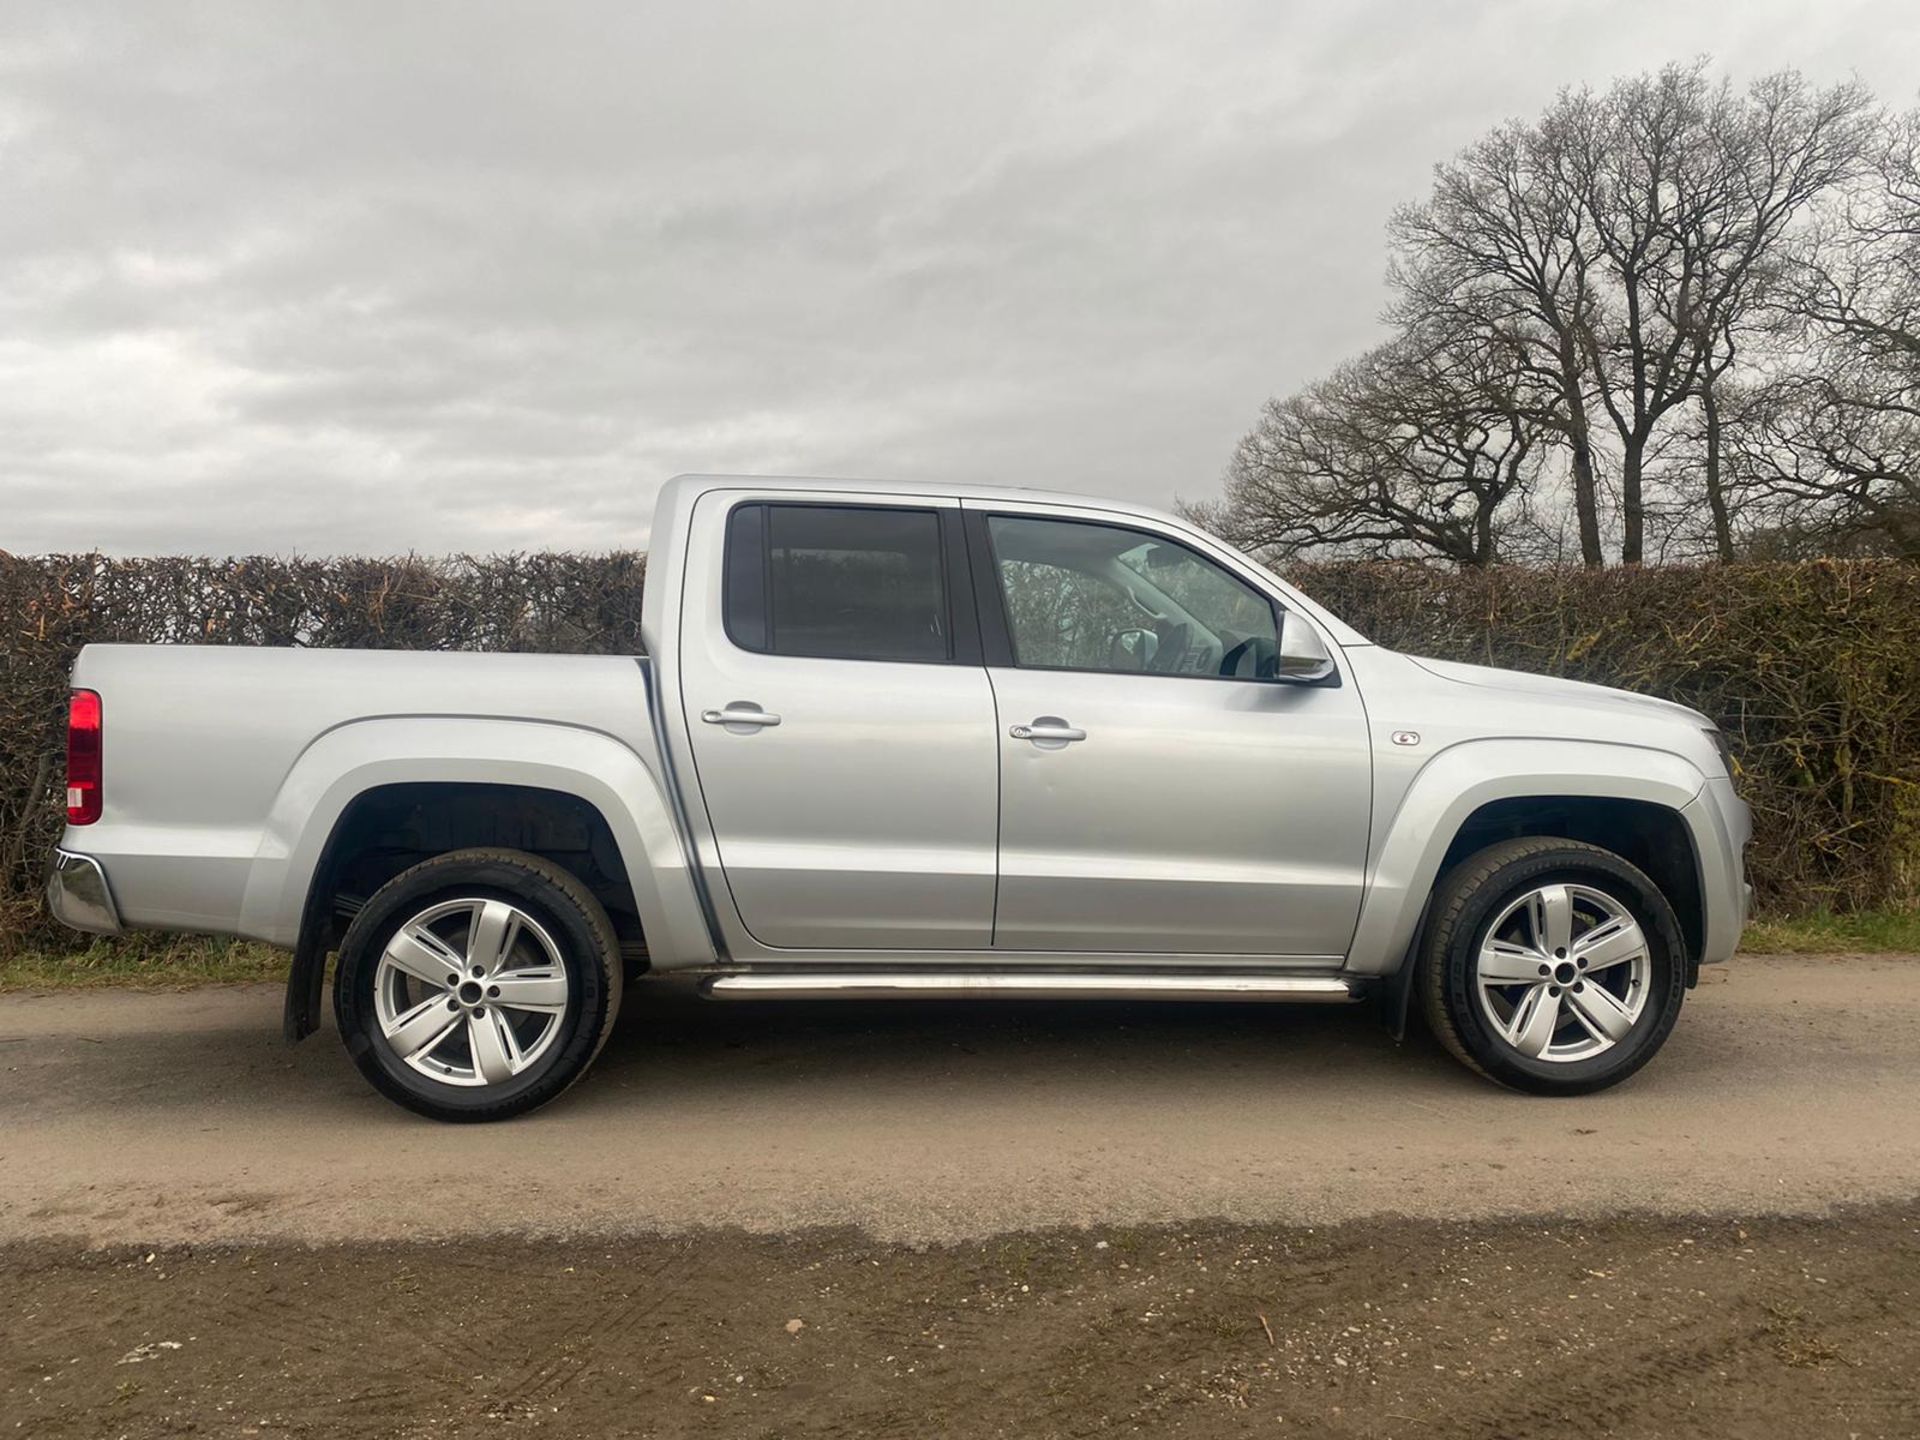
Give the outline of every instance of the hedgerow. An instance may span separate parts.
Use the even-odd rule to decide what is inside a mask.
[[[1680,568],[1452,571],[1413,565],[1349,564],[1300,567],[1291,578],[1378,643],[1414,653],[1561,675],[1673,698],[1710,714],[1730,735],[1757,820],[1750,868],[1762,905],[1775,911],[1910,905],[1920,898],[1920,567],[1889,561]],[[62,826],[61,756],[68,669],[81,644],[103,641],[609,653],[637,653],[645,557],[634,553],[378,559],[15,557],[0,553],[0,949],[56,936],[38,901],[46,857]]]

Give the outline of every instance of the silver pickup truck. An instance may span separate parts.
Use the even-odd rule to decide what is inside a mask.
[[[1750,828],[1725,745],[1709,719],[1680,705],[1591,685],[1411,657],[1377,647],[1271,573],[1179,519],[1128,505],[1026,490],[731,477],[679,477],[661,491],[645,593],[641,658],[92,645],[76,661],[69,743],[69,820],[48,881],[52,912],[86,932],[152,928],[229,933],[292,949],[285,1027],[295,1040],[318,1027],[331,952],[336,1023],[362,1072],[394,1101],[443,1120],[490,1120],[531,1110],[579,1079],[606,1040],[628,981],[679,973],[713,999],[1008,997],[1381,1002],[1397,1026],[1415,1000],[1445,1047],[1489,1078],[1535,1093],[1585,1093],[1626,1078],[1661,1047],[1702,964],[1731,957],[1748,908],[1741,856]]]

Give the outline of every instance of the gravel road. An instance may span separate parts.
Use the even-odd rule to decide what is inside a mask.
[[[1627,1086],[1588,1100],[1546,1101],[1502,1093],[1460,1070],[1422,1038],[1396,1047],[1365,1010],[1115,1005],[718,1005],[641,990],[595,1069],[571,1094],[534,1118],[494,1127],[445,1127],[406,1115],[367,1089],[330,1032],[292,1049],[279,1040],[276,988],[223,988],[176,994],[86,993],[0,998],[0,1240],[71,1238],[94,1244],[431,1239],[473,1234],[618,1235],[724,1225],[773,1234],[811,1226],[851,1227],[886,1242],[942,1242],[1050,1226],[1220,1221],[1301,1224],[1387,1215],[1454,1221],[1507,1214],[1819,1214],[1838,1204],[1906,1200],[1920,1187],[1920,958],[1741,958],[1694,991],[1666,1052]]]

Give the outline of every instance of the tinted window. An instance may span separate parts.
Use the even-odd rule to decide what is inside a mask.
[[[729,525],[725,563],[725,619],[729,634],[741,647],[761,652],[767,649],[765,506],[749,505],[734,510]]]
[[[989,530],[1016,663],[1023,667],[1263,678],[1277,674],[1277,611],[1267,597],[1186,546],[1138,531],[1099,524],[998,516],[989,519]]]
[[[744,648],[792,656],[909,661],[945,661],[949,656],[939,523],[933,511],[820,506],[766,505],[741,507],[732,514],[727,544],[726,619],[729,636]]]

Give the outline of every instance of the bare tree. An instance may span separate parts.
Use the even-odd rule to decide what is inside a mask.
[[[1724,454],[1726,449],[1721,407],[1729,372],[1738,356],[1738,345],[1732,326],[1723,327],[1724,343],[1710,353],[1699,382],[1701,471],[1716,558],[1725,563],[1736,559],[1732,510],[1729,500]]]
[[[1838,228],[1827,235],[1825,244],[1802,260],[1797,271],[1802,283],[1797,299],[1803,314],[1829,332],[1852,343],[1863,357],[1882,367],[1910,374],[1920,369],[1920,110],[1890,119],[1882,129],[1865,191],[1850,197]]]
[[[1739,482],[1761,495],[1777,535],[1920,557],[1920,111],[1886,122],[1869,176],[1792,268],[1791,310],[1803,324],[1803,362],[1755,388],[1736,431]]]
[[[1563,137],[1545,127],[1509,123],[1469,147],[1453,163],[1437,167],[1431,198],[1396,211],[1389,230],[1394,256],[1388,276],[1400,296],[1388,317],[1406,327],[1482,336],[1516,358],[1517,369],[1553,394],[1559,439],[1566,452],[1582,560],[1591,566],[1604,563],[1598,478],[1589,411],[1588,352],[1580,337],[1596,304],[1589,272],[1594,242],[1563,152]]]
[[[1705,394],[1734,361],[1790,228],[1816,198],[1847,178],[1860,163],[1870,98],[1858,84],[1813,91],[1792,71],[1763,78],[1742,95],[1709,81],[1704,61],[1618,82],[1604,94],[1565,91],[1537,123],[1505,125],[1438,170],[1431,197],[1397,212],[1392,223],[1397,320],[1472,326],[1512,343],[1556,393],[1583,558],[1590,566],[1605,562],[1594,421],[1605,424],[1618,464],[1620,554],[1628,564],[1645,558],[1648,454],[1666,417]]]
[[[1756,498],[1754,509],[1762,521],[1753,547],[1783,554],[1830,553],[1889,553],[1920,560],[1920,395],[1883,375],[1865,376],[1852,367],[1784,376],[1755,392],[1738,428],[1730,458]]]
[[[1272,401],[1234,453],[1222,502],[1188,512],[1238,544],[1264,553],[1425,555],[1473,567],[1499,559],[1503,525],[1537,473],[1542,426],[1553,423],[1555,400],[1500,342],[1483,336],[1455,340],[1414,334],[1377,349],[1294,397]]]

